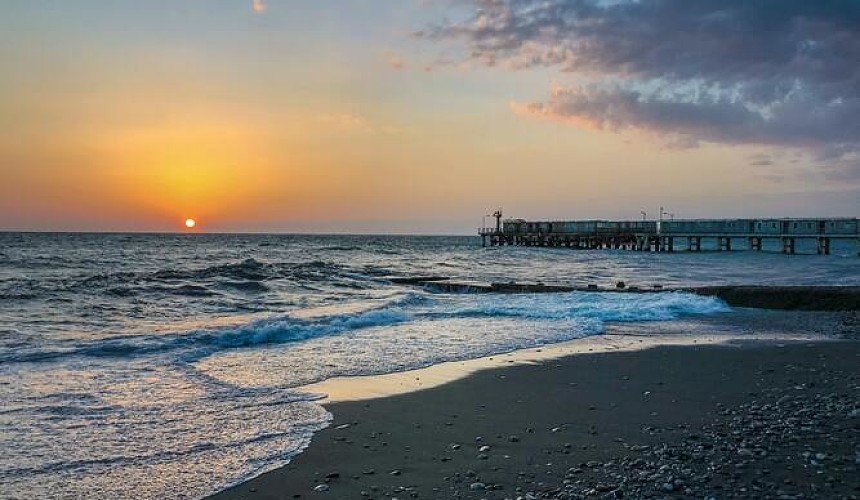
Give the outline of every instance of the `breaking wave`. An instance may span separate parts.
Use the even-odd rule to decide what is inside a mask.
[[[557,320],[579,318],[594,318],[603,322],[625,322],[671,320],[685,315],[708,314],[729,311],[728,306],[718,298],[682,292],[648,293],[575,292],[571,293],[504,295],[487,294],[475,295],[467,303],[448,312],[440,312],[440,316],[489,317],[495,316],[550,320]]]
[[[191,361],[220,350],[299,341],[317,337],[336,335],[368,328],[399,324],[415,320],[439,320],[482,317],[499,317],[549,321],[587,319],[597,323],[598,328],[576,333],[587,334],[601,333],[604,322],[622,322],[668,320],[687,315],[716,313],[729,310],[728,306],[718,298],[680,292],[631,294],[580,292],[552,294],[518,295],[471,295],[435,296],[418,292],[411,292],[393,297],[372,308],[311,318],[289,315],[250,322],[240,326],[155,335],[142,335],[108,339],[61,349],[35,349],[0,352],[0,362],[29,362],[69,356],[113,357],[134,356],[158,352],[177,351],[183,361]]]

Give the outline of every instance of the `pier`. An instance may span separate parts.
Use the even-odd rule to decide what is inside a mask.
[[[621,221],[596,220],[530,221],[519,219],[502,220],[501,210],[492,214],[496,220],[495,227],[478,229],[484,246],[519,245],[524,246],[561,247],[576,249],[620,249],[634,251],[667,252],[683,251],[700,252],[705,246],[717,251],[729,251],[741,249],[760,251],[767,247],[786,254],[796,254],[801,243],[822,255],[829,255],[834,241],[855,242],[860,256],[860,218],[792,218],[770,219],[700,219]]]

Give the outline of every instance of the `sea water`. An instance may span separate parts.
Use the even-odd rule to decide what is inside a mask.
[[[515,247],[481,248],[478,238],[381,236],[49,234],[3,233],[0,238],[0,492],[4,498],[62,497],[115,498],[133,494],[137,498],[198,498],[289,462],[331,418],[313,396],[296,388],[336,376],[381,374],[601,334],[607,322],[641,322],[720,313],[730,309],[718,299],[674,292],[650,294],[568,293],[534,295],[447,294],[391,284],[391,276],[440,275],[469,280],[611,285],[620,280],[632,285],[799,284],[860,284],[856,250],[849,247],[830,256],[789,256],[757,252],[670,254]]]

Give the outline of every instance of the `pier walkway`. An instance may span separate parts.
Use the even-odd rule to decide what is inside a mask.
[[[636,251],[671,252],[682,250],[695,252],[702,251],[704,241],[712,250],[727,251],[742,249],[761,251],[767,246],[787,254],[796,254],[800,243],[813,248],[818,254],[829,255],[834,241],[854,242],[856,250],[860,256],[860,218],[762,219],[709,219],[621,221],[592,220],[570,221],[528,221],[520,219],[502,220],[498,211],[495,228],[480,228],[479,232],[484,246],[519,245],[528,246],[565,247],[577,249],[622,249]]]

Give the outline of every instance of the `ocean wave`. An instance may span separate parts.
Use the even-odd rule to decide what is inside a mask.
[[[336,245],[334,246],[329,246],[320,248],[321,251],[337,251],[341,252],[352,251],[360,251],[365,249],[358,246],[340,246]]]
[[[113,296],[117,298],[142,297],[152,295],[204,297],[226,293],[265,293],[271,291],[270,282],[278,282],[312,291],[319,291],[318,286],[328,286],[356,289],[367,289],[379,281],[362,270],[323,260],[313,260],[302,262],[266,262],[250,258],[241,261],[196,268],[166,268],[143,271],[105,271],[85,274],[65,273],[36,279],[23,275],[0,278],[0,300],[24,302],[59,297],[67,297],[77,301],[80,294]]]
[[[357,312],[336,314],[321,317],[303,318],[288,315],[271,319],[258,320],[247,324],[228,328],[195,330],[186,332],[155,335],[132,335],[69,346],[61,349],[41,349],[5,350],[0,353],[0,362],[37,362],[72,356],[105,357],[127,357],[161,352],[180,351],[183,361],[190,361],[219,350],[299,341],[315,337],[337,334],[369,327],[390,325],[407,321],[410,317],[403,307],[420,302],[415,293],[408,293],[391,298],[375,308]]]
[[[0,300],[22,300],[30,300],[40,297],[34,293],[18,293],[10,292],[6,293],[0,292]]]
[[[202,285],[186,284],[182,284],[175,286],[153,286],[146,289],[149,291],[155,291],[167,294],[176,295],[195,297],[205,297],[217,295],[218,293]]]
[[[291,315],[261,320],[230,328],[196,330],[187,332],[156,335],[127,336],[51,350],[37,349],[0,352],[0,362],[33,362],[68,356],[123,357],[173,351],[180,352],[181,360],[192,361],[220,350],[300,341],[317,337],[341,334],[366,328],[398,324],[414,320],[438,320],[481,317],[501,317],[552,321],[578,319],[590,319],[599,323],[668,320],[687,315],[727,312],[730,308],[718,298],[682,292],[644,293],[579,292],[550,294],[498,295],[453,295],[444,300],[429,300],[425,294],[411,292],[390,297],[367,309],[308,318]]]
[[[456,305],[449,311],[439,311],[437,316],[448,317],[518,317],[532,319],[556,320],[576,318],[593,318],[606,322],[616,322],[671,320],[686,315],[726,312],[730,309],[723,301],[717,298],[682,292],[647,293],[573,292],[571,293],[507,295],[482,294],[472,296],[461,305]]]
[[[218,284],[223,287],[239,290],[239,291],[249,293],[264,293],[270,291],[269,287],[263,283],[256,281],[222,281]]]
[[[130,284],[192,282],[221,279],[241,282],[261,282],[271,280],[289,278],[301,280],[326,280],[343,270],[341,265],[318,260],[292,263],[284,262],[275,263],[258,261],[252,257],[239,262],[189,269],[163,269],[145,272],[132,272],[126,271],[101,273],[78,279],[69,284],[64,283],[62,288],[71,288],[75,289]]]
[[[290,432],[283,431],[260,434],[243,439],[229,442],[207,441],[195,443],[185,448],[159,450],[154,452],[135,455],[115,455],[88,459],[48,462],[35,467],[13,467],[0,469],[0,477],[25,476],[87,470],[95,468],[112,467],[127,465],[143,465],[157,463],[228,447],[238,448],[244,445],[287,437],[303,438],[303,434],[308,434],[309,430],[298,428]],[[311,430],[322,426],[322,424],[310,427]]]

